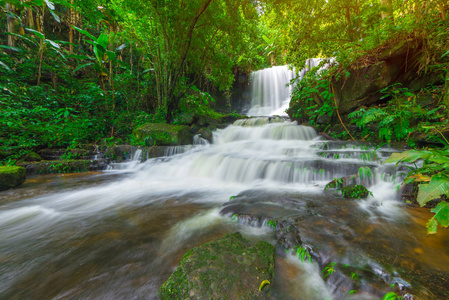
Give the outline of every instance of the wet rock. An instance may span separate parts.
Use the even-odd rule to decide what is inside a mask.
[[[0,167],[0,191],[9,189],[17,187],[24,183],[24,182],[26,178],[26,172],[25,168],[21,167],[13,166],[4,166]]]
[[[198,131],[198,135],[199,133],[201,137],[205,139],[211,143],[212,143],[213,138],[213,134],[211,130],[207,128],[202,128]]]
[[[160,299],[252,299],[263,294],[258,290],[263,280],[271,280],[274,275],[274,246],[264,241],[256,243],[250,242],[237,232],[190,250],[184,255],[177,269],[161,287],[159,293]]]
[[[280,227],[276,232],[277,243],[284,247],[286,249],[292,249],[296,246],[301,245],[302,243],[298,229],[294,226],[290,224],[283,226],[285,225],[281,223],[279,226]]]
[[[148,123],[133,130],[133,135],[136,140],[145,142],[149,146],[168,146],[183,145],[192,144],[193,140],[193,136],[190,132],[190,128],[186,126],[165,124],[166,123]]]
[[[135,151],[136,147],[135,147],[128,145],[113,145],[115,146],[108,147],[106,151],[105,152],[105,157],[114,161],[118,161],[118,162],[129,159],[133,152]]]
[[[55,161],[27,162],[20,163],[20,166],[26,169],[26,174],[31,175],[40,174],[63,173],[81,172],[96,171],[105,170],[108,164],[106,160],[53,160]]]

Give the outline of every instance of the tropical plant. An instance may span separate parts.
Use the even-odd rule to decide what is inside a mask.
[[[441,199],[441,202],[434,208],[430,211],[435,212],[435,216],[431,218],[427,224],[427,234],[436,234],[438,224],[445,228],[449,227],[449,203],[445,200],[449,192],[449,149],[444,150],[410,150],[400,153],[393,153],[384,163],[415,163],[422,160],[422,167],[416,167],[411,169],[404,181],[405,185],[415,182],[418,184],[418,190],[417,201],[422,207],[430,202],[437,199]]]

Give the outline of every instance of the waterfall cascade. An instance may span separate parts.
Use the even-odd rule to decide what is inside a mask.
[[[292,80],[294,79],[301,80],[310,69],[318,66],[323,59],[307,59],[304,68],[300,70],[296,77],[294,70],[290,70],[288,66],[277,66],[257,71],[251,74],[251,83],[250,87],[251,91],[252,99],[251,107],[247,114],[249,116],[259,116],[282,115],[286,115],[285,111],[289,105],[293,84]],[[328,67],[330,63],[328,63],[320,68],[324,69]],[[329,62],[333,63],[334,59]]]
[[[317,251],[316,261],[311,265],[292,256],[277,257],[276,276],[272,284],[273,298],[278,299],[348,299],[348,290],[357,293],[352,299],[378,299],[393,286],[408,290],[413,281],[413,292],[421,299],[442,299],[448,295],[449,261],[447,254],[449,233],[442,233],[441,244],[426,238],[424,224],[428,217],[406,208],[397,199],[396,189],[405,170],[380,162],[395,150],[385,147],[376,150],[368,144],[321,140],[313,128],[302,126],[281,117],[261,117],[235,121],[231,126],[214,131],[212,145],[196,137],[196,146],[168,149],[163,158],[151,159],[145,151],[136,149],[131,162],[111,165],[111,170],[102,174],[72,175],[56,175],[34,178],[19,189],[0,193],[0,294],[6,299],[32,298],[67,299],[95,298],[112,299],[146,298],[157,299],[157,290],[169,276],[187,250],[228,233],[238,231],[254,239],[273,240],[273,230],[266,226],[268,218],[288,221],[296,226],[304,244]],[[328,182],[338,177],[345,177],[368,186],[374,195],[364,200],[349,200],[323,189]],[[359,281],[338,270],[328,278],[323,279],[322,268],[333,262],[350,272],[361,272]],[[287,87],[272,102],[269,110],[281,107],[288,97]],[[236,222],[227,217],[237,211],[247,214]],[[255,106],[266,107],[266,102],[255,100]],[[286,68],[282,67],[266,73],[275,73]]]

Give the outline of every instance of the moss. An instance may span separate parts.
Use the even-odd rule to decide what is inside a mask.
[[[26,177],[26,172],[25,168],[21,167],[11,166],[7,166],[5,167],[0,167],[0,190],[8,190],[6,189],[17,187],[21,185],[25,181]]]
[[[24,161],[29,161],[27,162],[36,161],[41,161],[42,159],[40,155],[34,152],[30,152],[26,154],[23,158]]]
[[[345,187],[341,189],[341,190],[343,197],[347,198],[360,199],[368,197],[368,195],[372,195],[372,193],[366,189],[367,188],[361,185],[349,185]]]
[[[258,289],[262,280],[271,280],[274,274],[274,246],[266,242],[253,243],[247,240],[239,233],[234,233],[188,251],[183,257],[177,269],[161,287],[159,295],[161,299],[184,299],[188,298],[217,299],[233,298],[238,299],[251,299],[260,294]]]
[[[162,123],[148,123],[133,130],[133,135],[137,142],[144,142],[148,146],[160,146],[167,145],[165,146],[181,145],[192,144],[193,138],[190,132],[189,127],[185,126],[177,125],[173,125]]]

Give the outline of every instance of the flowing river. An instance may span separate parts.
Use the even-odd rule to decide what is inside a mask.
[[[383,148],[376,150],[368,145],[327,141],[320,138],[312,128],[301,126],[280,117],[266,117],[238,121],[224,129],[214,132],[213,144],[199,144],[185,149],[184,153],[140,162],[138,152],[135,161],[113,166],[107,172],[37,176],[30,177],[22,187],[0,193],[0,299],[157,299],[158,288],[171,274],[186,250],[238,230],[249,239],[276,242],[273,229],[267,226],[267,218],[292,220],[299,228],[302,241],[313,246],[317,259],[315,263],[303,262],[291,255],[279,252],[276,257],[276,274],[271,295],[276,299],[379,299],[384,285],[409,294],[410,299],[449,299],[449,232],[441,229],[436,236],[426,236],[425,224],[431,215],[428,211],[412,207],[399,200],[398,191],[403,169],[380,163],[395,149]],[[348,200],[331,191],[324,191],[325,184],[337,177],[357,175],[356,181],[365,183],[374,195],[364,200]],[[323,279],[323,267],[333,263],[363,271],[351,281],[343,275]],[[235,210],[250,217],[237,219],[231,218]]]

